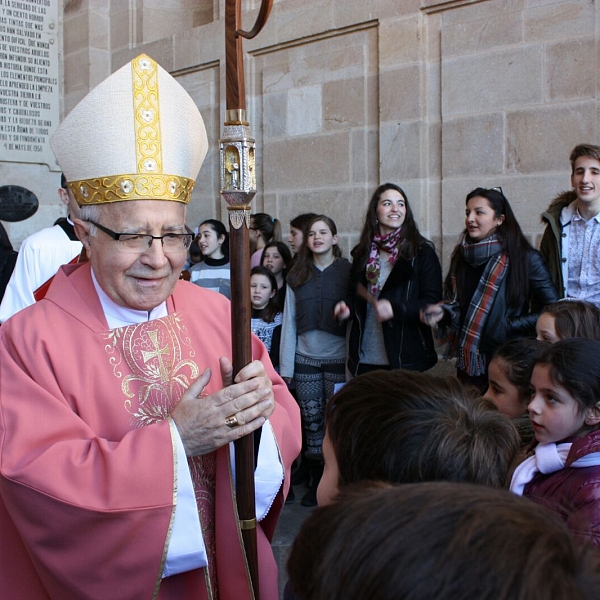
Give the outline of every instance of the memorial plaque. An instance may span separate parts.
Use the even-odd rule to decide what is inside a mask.
[[[0,187],[0,221],[15,222],[24,220],[32,216],[37,211],[39,204],[37,197],[29,190],[20,186],[12,185],[9,185]]]
[[[59,95],[58,8],[59,0],[0,0],[0,161],[47,164],[52,170],[59,170],[49,144],[49,138],[59,123]]]

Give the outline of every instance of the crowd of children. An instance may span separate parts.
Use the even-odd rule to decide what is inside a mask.
[[[254,250],[251,277],[252,330],[264,343],[276,368],[292,390],[302,411],[303,447],[295,479],[309,483],[301,504],[320,507],[299,534],[289,561],[290,583],[285,596],[291,599],[398,597],[389,591],[405,584],[388,575],[392,566],[371,564],[388,526],[400,535],[421,540],[433,527],[431,564],[420,572],[428,581],[414,591],[414,598],[477,597],[460,578],[460,568],[436,569],[449,555],[438,550],[441,542],[461,547],[466,564],[489,574],[490,598],[596,598],[600,589],[600,564],[577,540],[600,547],[600,314],[594,280],[600,269],[582,254],[581,224],[600,203],[600,147],[581,145],[571,153],[573,195],[559,216],[570,245],[558,247],[562,270],[545,262],[557,249],[546,239],[542,254],[528,243],[501,188],[476,188],[465,197],[465,228],[454,251],[445,284],[433,244],[420,234],[405,192],[393,183],[377,188],[367,208],[362,234],[349,262],[339,250],[337,227],[329,216],[308,213],[291,220],[289,247],[281,240],[280,222],[261,212],[252,217]],[[448,356],[456,359],[457,377],[440,378],[424,372],[438,361],[433,333],[448,342]],[[202,254],[223,261],[224,233],[208,220],[200,239]],[[411,543],[397,543],[384,556],[391,564],[418,561],[428,544],[418,544],[413,559],[402,553]],[[360,533],[360,552],[344,546],[347,525]],[[520,560],[524,569],[534,556],[543,561],[532,578],[516,573]],[[445,595],[436,573],[444,573],[460,593]],[[514,577],[515,589],[530,591],[507,596],[501,577]],[[552,540],[561,540],[561,555],[546,551]],[[530,550],[513,549],[518,534]],[[501,563],[489,564],[494,551],[503,555]],[[380,514],[379,520],[356,518],[367,513]],[[397,494],[394,484],[411,484]],[[559,594],[555,577],[565,577]],[[329,568],[344,563],[332,578]],[[473,488],[472,483],[506,490]],[[504,530],[498,519],[512,520]],[[478,542],[469,528],[482,534]],[[489,543],[490,553],[478,552]]]

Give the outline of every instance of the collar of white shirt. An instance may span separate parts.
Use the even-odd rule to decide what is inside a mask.
[[[121,306],[115,303],[101,288],[95,276],[93,269],[91,269],[92,280],[98,296],[110,330],[117,328],[149,321],[155,319],[164,317],[168,315],[166,301],[161,304],[150,311],[144,311],[136,310]]]

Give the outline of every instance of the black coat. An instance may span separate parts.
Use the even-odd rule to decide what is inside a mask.
[[[394,317],[389,321],[382,323],[384,342],[390,368],[401,368],[418,371],[425,371],[436,364],[437,358],[431,328],[420,321],[419,310],[427,305],[439,302],[442,298],[442,273],[439,260],[433,247],[425,242],[420,245],[414,258],[410,260],[399,258],[392,270],[379,295],[380,300],[388,300],[393,307]],[[356,374],[359,363],[359,353],[366,315],[367,304],[365,299],[355,293],[352,298],[351,310],[354,320],[351,326],[348,357],[348,368],[352,374]],[[354,291],[358,284],[367,285],[365,269],[358,272],[353,268],[351,278]]]
[[[491,356],[496,349],[510,339],[535,336],[535,326],[541,310],[545,305],[555,302],[559,299],[559,295],[553,283],[547,266],[541,253],[531,248],[522,259],[528,261],[529,265],[528,290],[528,297],[521,306],[508,309],[507,304],[507,293],[508,277],[504,278],[495,296],[481,336],[480,351]],[[465,316],[461,315],[461,325]]]

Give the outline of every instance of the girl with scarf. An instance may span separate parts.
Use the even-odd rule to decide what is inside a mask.
[[[439,323],[450,330],[449,356],[456,357],[457,376],[464,382],[475,385],[483,392],[488,386],[488,363],[496,349],[509,339],[535,336],[535,325],[542,307],[557,300],[558,296],[543,258],[527,241],[501,188],[486,189],[476,188],[466,196],[466,228],[452,254],[450,270],[445,282],[446,303],[427,307],[422,312],[422,321],[432,326]]]
[[[342,302],[335,308],[338,318],[352,318],[348,350],[348,370],[353,376],[377,369],[393,369],[400,368],[419,371],[425,371],[436,364],[437,356],[430,328],[420,322],[419,311],[422,307],[439,301],[442,297],[442,278],[441,267],[433,245],[420,234],[404,191],[396,184],[386,183],[377,188],[369,203],[359,243],[352,251],[353,261],[351,275],[353,296],[348,304]]]
[[[600,545],[600,342],[583,338],[572,338],[556,342],[536,361],[531,378],[532,392],[528,408],[537,443],[532,454],[514,470],[510,488],[513,493],[527,497],[549,508],[564,520],[575,536],[588,539],[596,546]]]

